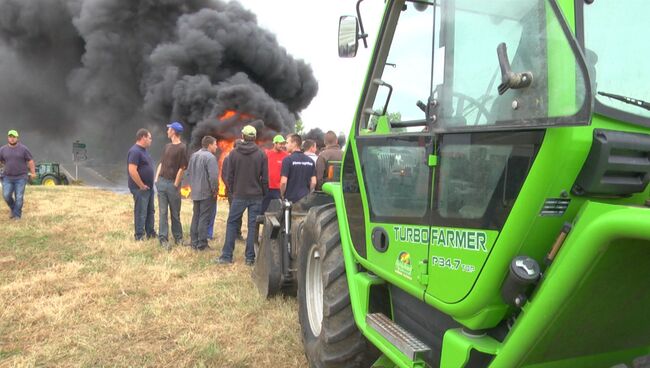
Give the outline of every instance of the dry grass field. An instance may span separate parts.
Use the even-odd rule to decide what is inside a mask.
[[[197,253],[186,247],[178,247],[169,252],[159,248],[157,240],[136,243],[132,238],[132,197],[128,195],[80,187],[40,187],[28,186],[23,219],[16,221],[8,219],[9,210],[2,201],[0,205],[0,367],[110,367],[303,367],[307,365],[302,351],[295,299],[276,299],[267,301],[260,298],[250,278],[251,269],[243,264],[243,243],[237,242],[234,266],[215,266],[210,261],[219,254],[224,238],[227,202],[220,201],[212,251]],[[183,201],[182,215],[185,237],[189,237],[191,201]]]

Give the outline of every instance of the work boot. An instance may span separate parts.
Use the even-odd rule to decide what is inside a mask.
[[[253,266],[255,262],[255,260],[253,259],[246,259],[245,261],[245,265],[248,266]]]
[[[214,249],[208,245],[206,245],[202,247],[194,247],[193,249],[196,251],[202,252],[203,251],[210,251]]]
[[[230,265],[234,263],[232,262],[234,261],[230,260],[220,257],[218,257],[212,262],[219,265]]]

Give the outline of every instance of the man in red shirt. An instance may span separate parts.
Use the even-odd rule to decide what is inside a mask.
[[[261,214],[265,213],[271,200],[280,198],[280,181],[282,160],[289,155],[286,151],[286,141],[282,135],[276,135],[273,139],[273,149],[265,150],[268,160],[269,190],[262,203]]]

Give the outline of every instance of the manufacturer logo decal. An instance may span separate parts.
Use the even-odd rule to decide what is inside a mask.
[[[434,228],[403,226],[393,226],[394,233],[393,238],[400,242],[430,245],[438,247],[462,249],[471,251],[487,253],[487,234],[482,231],[459,229]]]
[[[412,267],[410,254],[407,252],[401,252],[398,257],[395,263],[395,267],[394,272],[410,280],[412,279]]]

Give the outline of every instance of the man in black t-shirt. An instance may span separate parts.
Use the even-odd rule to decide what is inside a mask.
[[[154,217],[155,213],[153,196],[154,168],[151,157],[146,149],[151,146],[152,138],[151,133],[145,129],[139,129],[136,134],[136,143],[129,149],[127,158],[128,166],[128,186],[133,196],[134,202],[134,215],[135,241],[144,240],[145,232],[147,239],[156,237],[154,226]]]
[[[161,246],[168,250],[171,249],[168,239],[168,209],[171,216],[171,228],[175,244],[181,244],[183,236],[183,232],[180,219],[181,201],[180,187],[184,172],[187,168],[188,160],[186,146],[181,140],[181,135],[184,129],[182,124],[177,121],[167,125],[167,135],[171,142],[165,146],[162,157],[157,169],[155,182],[158,194],[159,212],[159,231],[158,235]]]
[[[302,140],[300,136],[296,134],[290,134],[287,138],[287,150],[291,154],[282,160],[280,187],[281,197],[295,203],[314,190],[316,185],[316,174],[314,161],[303,153],[300,149],[302,144]]]

